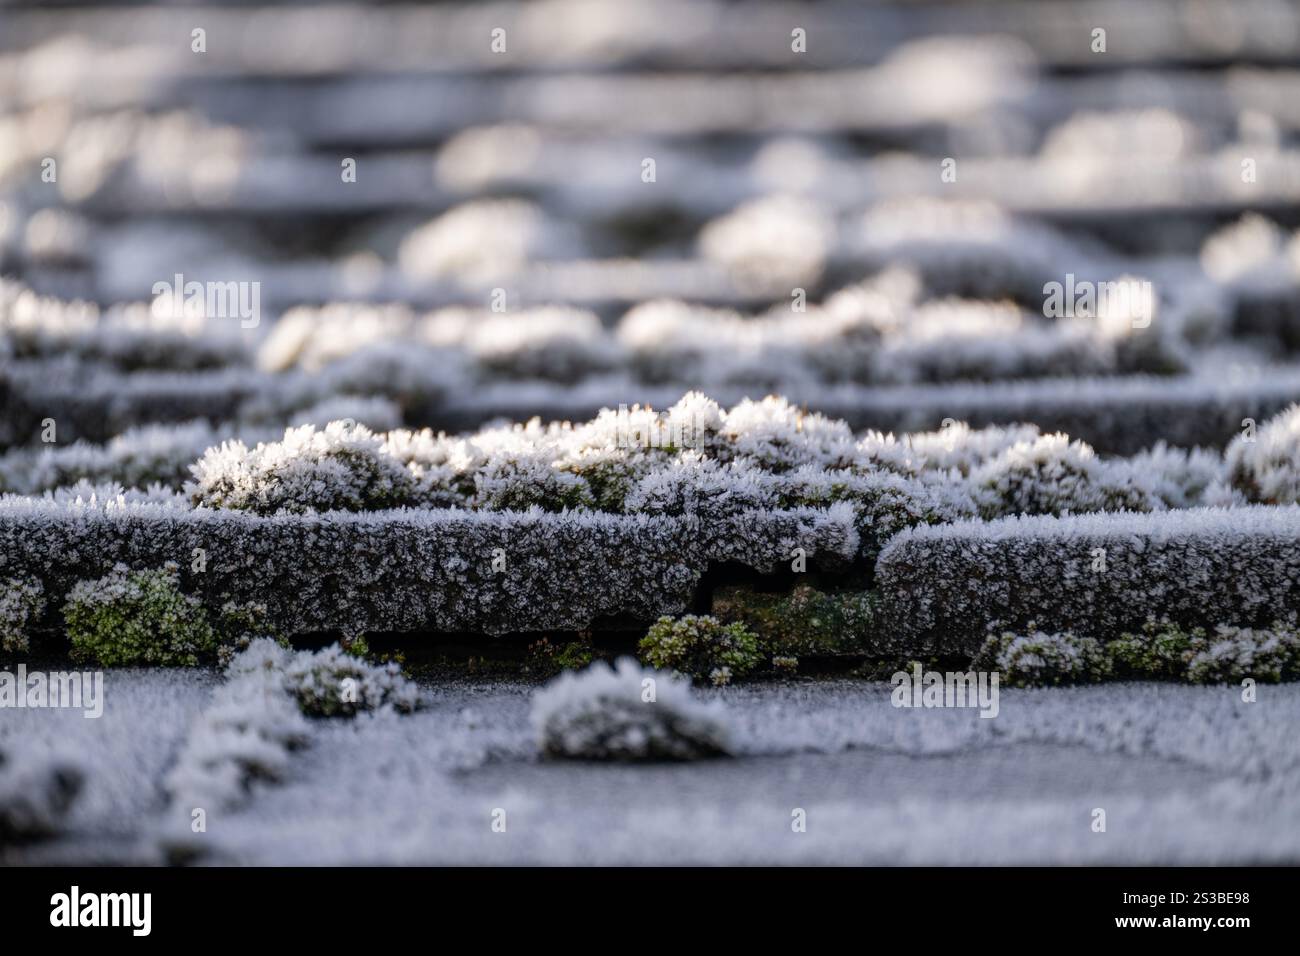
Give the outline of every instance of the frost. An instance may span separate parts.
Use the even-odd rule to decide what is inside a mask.
[[[1106,679],[1110,674],[1111,663],[1102,644],[1093,638],[1081,637],[1069,632],[1053,633],[1033,631],[1026,634],[1005,633],[999,636],[990,636],[972,663],[972,669],[983,671],[998,671],[1009,686],[1046,686],[1094,682]]]
[[[1060,433],[1018,442],[974,470],[970,477],[974,494],[984,517],[995,517],[1008,514],[1060,514],[1104,511],[1150,511],[1164,508],[1143,474],[1126,464],[1100,462],[1091,447]]]
[[[1245,677],[1264,682],[1300,679],[1300,636],[1295,629],[1276,625],[1268,629],[1255,629],[1220,625],[1205,640],[1193,643],[1191,656],[1187,663],[1187,679],[1195,683],[1240,683]]]
[[[907,475],[916,475],[924,471],[956,471],[963,476],[969,475],[974,469],[1014,446],[1033,443],[1040,435],[1035,425],[995,426],[977,429],[963,422],[952,421],[948,426],[936,431],[913,432],[896,437],[892,434],[869,432],[858,441],[856,451],[861,460]]]
[[[381,439],[364,426],[334,421],[321,430],[309,425],[287,430],[282,442],[260,443],[250,450],[240,441],[227,442],[206,452],[192,468],[194,479],[184,488],[196,505],[233,508],[267,514],[283,511],[334,510],[377,510],[410,502],[414,484],[408,471],[384,452]]]
[[[551,757],[593,760],[687,760],[726,754],[731,743],[725,712],[720,702],[702,703],[693,697],[689,681],[640,667],[632,658],[621,658],[613,668],[602,661],[579,673],[565,672],[534,695],[531,720],[541,751]],[[647,680],[653,683],[653,699],[647,700]]]
[[[1191,627],[1213,621],[1232,621],[1244,626],[1264,625],[1299,606],[1300,558],[1293,543],[1300,534],[1300,507],[1251,507],[1223,509],[1004,518],[989,522],[965,521],[906,529],[890,541],[877,561],[876,584],[882,595],[882,637],[914,652],[927,648],[973,652],[987,634],[1009,630],[1022,634],[1032,622],[1050,621],[1081,636],[1110,639],[1135,630],[1153,616]]]
[[[745,460],[722,463],[694,451],[685,451],[663,468],[657,469],[640,480],[631,490],[624,504],[629,511],[641,511],[653,514],[685,515],[694,514],[711,521],[744,510],[772,508],[776,502],[775,490],[764,471]]]
[[[1293,625],[1278,621],[1263,629],[1221,624],[1209,631],[1204,627],[1183,628],[1168,621],[1153,620],[1147,622],[1138,633],[1124,635],[1107,647],[1120,672],[1142,678],[1169,678],[1196,683],[1239,683],[1248,678],[1258,682],[1275,683],[1300,677],[1300,634]]]
[[[613,368],[622,360],[620,351],[604,330],[598,317],[590,311],[555,307],[546,307],[513,313],[445,312],[429,317],[420,332],[423,338],[436,344],[463,347],[476,362],[481,375],[488,378],[538,378],[569,382]]]
[[[307,724],[294,700],[284,689],[282,668],[289,654],[270,640],[255,640],[230,666],[228,679],[213,692],[212,700],[191,729],[165,782],[174,808],[187,821],[192,808],[202,808],[210,812],[236,808],[243,803],[253,782],[282,780],[286,774],[291,750],[307,742]]]
[[[45,604],[43,587],[38,580],[19,578],[0,578],[0,652],[7,656],[25,654],[29,649],[29,629],[39,618]]]
[[[828,507],[846,501],[855,514],[864,555],[873,553],[890,533],[915,522],[948,520],[975,512],[963,485],[953,489],[875,470],[843,422],[799,411],[783,400],[743,401],[727,412],[699,393],[689,393],[665,413],[639,407],[604,411],[589,423],[544,425],[536,421],[459,436],[398,430],[382,435],[338,421],[320,432],[308,426],[286,432],[285,440],[254,447],[233,441],[209,450],[193,468],[195,480],[186,488],[196,505],[272,514],[278,511],[374,511],[397,505],[430,508],[454,507],[498,511],[538,508],[547,511],[593,510],[697,518],[715,543],[738,529],[718,524],[752,511]]]
[[[1224,459],[1219,453],[1202,449],[1177,449],[1160,442],[1150,449],[1133,456],[1129,461],[1134,471],[1147,475],[1151,480],[1151,490],[1167,507],[1177,509],[1197,507],[1202,505],[1225,506],[1234,502],[1223,498],[1223,484],[1225,477]]]
[[[937,294],[976,294],[992,298],[1010,296],[1021,301],[1041,301],[1043,283],[1059,279],[1069,270],[1064,263],[1087,263],[1088,253],[1058,231],[1011,216],[990,201],[948,201],[926,198],[888,200],[869,209],[849,237],[850,247],[860,251],[870,262],[884,264],[912,263],[920,270],[929,289]]]
[[[1275,223],[1257,214],[1247,214],[1237,221],[1216,232],[1205,241],[1201,254],[1201,262],[1207,275],[1221,282],[1242,285],[1270,286],[1293,281],[1285,257],[1285,238],[1283,232]]]
[[[1230,484],[1252,501],[1273,504],[1294,504],[1300,502],[1300,403],[1260,426],[1254,436],[1238,435],[1224,453]]]
[[[283,683],[306,716],[352,716],[359,712],[388,709],[409,713],[418,707],[421,699],[418,687],[402,676],[399,665],[392,662],[380,665],[370,664],[344,651],[336,644],[316,652],[298,652],[283,665]],[[238,665],[233,669],[239,674]]]
[[[90,661],[104,667],[139,665],[194,666],[217,652],[218,635],[208,622],[201,600],[180,592],[178,568],[173,562],[156,571],[132,571],[122,564],[100,579],[79,581],[68,593],[64,614],[74,659]]]
[[[295,652],[267,638],[257,638],[234,657],[209,704],[193,726],[166,781],[177,823],[188,823],[191,809],[228,810],[243,806],[256,782],[284,782],[288,775],[292,752],[309,742],[309,725],[305,717],[353,716],[361,711],[390,710],[412,712],[420,702],[418,687],[401,677],[395,665],[372,665],[343,653],[336,644],[317,652]],[[179,826],[166,840],[173,848],[203,849]]]

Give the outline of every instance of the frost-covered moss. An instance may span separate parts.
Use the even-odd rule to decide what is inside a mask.
[[[317,652],[300,652],[289,657],[283,667],[284,686],[295,699],[304,715],[316,717],[352,716],[359,712],[388,708],[405,713],[413,712],[420,704],[420,688],[403,676],[398,663],[371,664],[337,645],[332,645]]]
[[[1294,627],[1278,624],[1266,630],[1220,625],[1202,641],[1194,642],[1187,668],[1187,679],[1194,683],[1235,683],[1247,678],[1269,683],[1300,679],[1300,635]]]
[[[1231,494],[1224,485],[1225,469],[1223,457],[1217,452],[1201,449],[1185,449],[1171,448],[1161,441],[1151,448],[1132,457],[1129,462],[1134,471],[1147,476],[1151,482],[1151,490],[1167,507],[1176,509],[1231,503],[1225,497]]]
[[[359,638],[346,649],[336,643],[318,651],[295,651],[266,637],[251,641],[246,649],[234,657],[227,672],[232,681],[262,673],[272,674],[278,684],[304,715],[311,717],[353,716],[360,712],[389,708],[406,714],[413,711],[422,703],[419,687],[403,676],[399,664],[392,661],[380,664],[370,663],[363,658],[364,644]]]
[[[984,518],[1018,514],[1034,515],[1118,511],[1152,511],[1164,508],[1140,473],[1121,464],[1100,461],[1091,447],[1061,434],[1042,436],[1032,441],[1018,442],[971,473],[973,492]]]
[[[211,702],[192,727],[165,782],[180,826],[170,841],[172,850],[202,850],[202,843],[195,843],[189,827],[191,811],[200,807],[209,812],[233,809],[243,803],[255,782],[278,782],[286,777],[291,752],[307,743],[309,727],[294,699],[284,688],[283,669],[292,652],[268,639],[254,640],[228,667],[225,681],[214,690]]]
[[[44,588],[38,580],[26,578],[2,578],[0,582],[0,651],[7,655],[25,654],[29,649],[29,628],[39,617],[45,605]]]
[[[694,698],[689,682],[665,673],[642,669],[632,658],[621,658],[613,668],[601,661],[578,673],[566,672],[543,688],[534,696],[531,717],[540,750],[549,757],[594,760],[686,760],[725,755],[730,750],[730,731],[720,701],[705,703]]]
[[[278,511],[379,510],[401,504],[427,508],[459,507],[476,510],[604,511],[698,518],[703,532],[734,537],[734,529],[719,524],[749,512],[779,509],[830,509],[841,502],[854,513],[862,559],[872,558],[889,535],[914,524],[944,522],[976,512],[964,488],[882,470],[857,445],[844,423],[801,412],[780,399],[741,403],[726,413],[704,396],[692,392],[664,413],[638,407],[604,412],[584,424],[530,422],[456,437],[400,430],[381,435],[336,421],[321,433],[310,427],[288,430],[283,441],[248,447],[234,441],[209,450],[193,469],[195,480],[186,487],[194,504],[267,514]]]
[[[1225,451],[1225,460],[1230,483],[1252,501],[1270,504],[1300,504],[1300,403],[1260,426],[1255,434],[1243,433],[1237,436]]]
[[[861,652],[868,648],[875,621],[876,595],[868,591],[823,592],[806,585],[799,585],[788,594],[765,593],[742,587],[730,587],[714,592],[712,614],[723,622],[743,624],[758,636],[763,650],[774,657],[797,657]]]
[[[75,658],[108,667],[140,665],[195,666],[217,652],[218,638],[199,599],[181,593],[177,566],[170,563],[158,570],[131,570],[122,564],[101,579],[81,581],[71,591],[63,611]]]
[[[1111,672],[1111,662],[1103,645],[1093,638],[1078,636],[1070,632],[1052,633],[1034,631],[1020,636],[1009,632],[989,637],[972,663],[973,670],[998,671],[1008,686],[1046,686],[1097,682],[1107,679]]]
[[[1119,672],[1133,677],[1183,680],[1193,683],[1236,683],[1246,678],[1268,683],[1300,679],[1300,632],[1293,626],[1278,621],[1266,629],[1220,625],[1211,630],[1202,627],[1184,628],[1166,621],[1147,621],[1139,633],[1127,634],[1107,646]]]
[[[215,626],[219,634],[218,661],[223,666],[229,665],[235,655],[247,649],[254,640],[264,638],[282,641],[286,640],[273,621],[266,604],[262,602],[245,602],[227,601],[217,609],[215,616]]]
[[[321,430],[309,425],[287,430],[282,442],[260,443],[250,450],[240,441],[227,442],[206,452],[192,467],[193,479],[185,488],[195,505],[231,508],[269,515],[280,511],[377,510],[413,503],[414,480],[408,470],[384,451],[381,439],[364,426],[335,421]]]
[[[724,624],[712,616],[687,615],[677,620],[667,616],[661,617],[650,629],[638,646],[641,659],[655,667],[669,669],[697,679],[707,679],[716,686],[727,685],[732,679],[743,677],[756,668],[763,660],[758,638],[741,623]]]
[[[1144,624],[1140,632],[1124,634],[1107,645],[1107,651],[1111,656],[1115,673],[1121,676],[1149,679],[1182,679],[1186,677],[1188,663],[1193,653],[1193,647],[1205,640],[1204,628],[1184,629],[1168,622],[1159,622],[1152,620]]]
[[[897,436],[869,430],[858,442],[857,450],[862,459],[874,465],[909,476],[916,476],[926,472],[954,472],[967,477],[974,469],[1019,443],[1032,443],[1040,437],[1038,427],[1029,424],[1001,427],[973,428],[965,422],[950,421],[947,426],[934,431],[917,431]]]
[[[546,455],[534,453],[516,455],[500,454],[492,457],[474,477],[475,492],[473,503],[475,507],[490,510],[525,510],[531,507],[538,507],[548,512],[590,507],[594,501],[587,483],[579,476],[553,468]]]

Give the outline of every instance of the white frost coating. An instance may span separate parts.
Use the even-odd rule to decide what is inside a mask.
[[[310,716],[351,716],[363,711],[391,710],[404,713],[412,712],[422,703],[419,687],[402,676],[397,663],[370,664],[344,651],[336,644],[315,652],[300,652],[290,655],[282,666],[284,687],[293,696],[304,713]],[[239,673],[243,667],[236,666],[235,672]]]
[[[262,512],[320,510],[378,510],[410,502],[413,482],[407,470],[384,452],[381,439],[364,426],[336,421],[319,430],[310,425],[287,429],[281,442],[259,443],[250,450],[240,441],[229,441],[207,451],[192,468],[194,478],[184,489],[196,503]]]
[[[942,525],[919,526],[901,533],[889,542],[888,551],[909,541],[926,542],[993,541],[1015,539],[1058,541],[1093,535],[1138,535],[1155,542],[1175,541],[1190,535],[1220,536],[1226,538],[1259,536],[1278,537],[1300,532],[1300,507],[1249,506],[1235,509],[1203,508],[1145,514],[1121,513],[1099,513],[1063,516],[1010,516],[991,521],[965,520]]]
[[[867,433],[858,441],[857,450],[863,459],[904,475],[917,475],[926,471],[955,471],[964,476],[969,475],[972,470],[1017,444],[1034,442],[1040,434],[1035,425],[993,426],[977,429],[963,422],[954,421],[937,431],[907,433],[899,436],[873,431]]]
[[[1136,332],[1125,316],[1047,322],[1008,304],[948,298],[917,304],[888,289],[893,280],[882,274],[865,289],[842,290],[823,304],[798,313],[783,305],[754,316],[667,299],[639,304],[624,315],[615,332],[620,352],[610,358],[647,382],[707,383],[712,388],[734,383],[780,388],[800,383],[841,382],[882,385],[1040,378],[1063,375],[1108,375],[1136,371],[1167,373],[1185,370],[1185,357],[1173,323],[1153,322],[1150,328]]]
[[[245,802],[256,781],[281,782],[287,775],[292,751],[306,744],[310,727],[304,716],[354,715],[361,711],[414,711],[421,701],[418,687],[401,677],[395,665],[372,665],[343,653],[336,644],[317,652],[294,652],[267,638],[258,638],[232,660],[224,682],[214,692],[210,702],[193,727],[165,783],[177,822],[187,822],[195,807],[211,811],[236,809]]]
[[[1256,629],[1220,625],[1208,636],[1208,645],[1196,651],[1187,665],[1187,679],[1196,683],[1238,683],[1246,676],[1257,680],[1278,681],[1294,676],[1300,669],[1300,638],[1295,630],[1286,628]]]
[[[377,304],[344,302],[326,304],[318,307],[300,306],[289,309],[274,325],[258,346],[257,363],[259,368],[273,373],[296,367],[315,372],[329,363],[361,350],[372,344],[403,337],[413,321],[413,313],[403,304]]]
[[[675,515],[698,514],[708,521],[739,510],[775,507],[776,494],[769,475],[746,459],[724,463],[705,457],[697,451],[686,451],[671,461],[667,467],[655,470],[637,482],[625,500],[625,506],[631,511]]]
[[[1127,159],[1135,155],[1172,162],[1201,151],[1205,145],[1197,140],[1198,128],[1168,108],[1143,110],[1079,111],[1051,129],[1044,139],[1040,154],[1046,158],[1067,160],[1074,163],[1095,159],[1102,168],[1113,168],[1113,161]]]
[[[1091,447],[1060,433],[1015,443],[971,472],[970,479],[973,494],[984,516],[989,518],[1007,514],[1060,514],[1105,511],[1149,511],[1163,509],[1165,503],[1156,496],[1148,478],[1127,463],[1100,461]]]
[[[465,309],[446,309],[433,313],[420,322],[414,333],[423,341],[435,346],[464,349],[472,361],[477,362],[481,376],[489,378],[540,378],[566,382],[614,368],[625,360],[621,350],[604,329],[598,317],[590,311],[564,307],[544,307],[503,313]]]
[[[1250,506],[1226,509],[1196,509],[1145,514],[1103,513],[1062,517],[1011,517],[988,522],[960,521],[947,525],[909,528],[890,540],[877,562],[876,583],[882,593],[882,630],[904,647],[939,647],[973,653],[989,633],[1021,632],[1035,622],[1068,626],[1081,635],[1108,639],[1139,630],[1147,620],[1165,618],[1188,627],[1224,623],[1263,625],[1300,610],[1300,506],[1274,507]]]
[[[972,663],[974,670],[994,670],[1002,673],[1002,681],[1011,686],[1041,686],[1094,682],[1107,676],[1109,663],[1101,644],[1093,638],[1081,637],[1069,632],[1052,633],[1035,631],[1025,634],[1005,634],[990,637]]]
[[[847,236],[848,249],[882,263],[913,262],[922,272],[929,287],[937,293],[978,291],[990,295],[1015,293],[1027,302],[1041,296],[1045,281],[1061,281],[1068,271],[1083,272],[1091,268],[1092,256],[1058,231],[1014,217],[992,203],[979,201],[950,201],[926,198],[885,201],[866,211],[855,233]]]
[[[690,393],[664,414],[640,407],[604,412],[588,423],[542,425],[538,420],[457,437],[399,430],[381,436],[336,422],[321,433],[307,427],[287,432],[284,441],[250,448],[235,441],[210,450],[194,467],[195,479],[187,488],[196,504],[269,514],[278,511],[375,510],[400,505],[498,510],[587,510],[678,515],[717,521],[760,510],[822,507],[843,501],[856,508],[863,546],[872,551],[889,531],[914,521],[944,520],[974,513],[965,490],[880,470],[857,446],[845,423],[799,410],[783,399],[745,400],[726,413],[700,393]]]
[[[593,760],[686,760],[728,753],[730,736],[724,708],[719,701],[701,702],[692,695],[690,682],[665,673],[641,668],[633,658],[623,657],[612,667],[600,660],[581,673],[565,672],[535,694],[532,706],[532,722],[539,748],[548,756]]]
[[[973,708],[932,708],[901,713],[891,705],[889,684],[833,680],[750,684],[701,695],[725,699],[735,753],[765,758],[701,764],[555,765],[534,762],[528,695],[516,685],[444,687],[437,707],[400,720],[320,726],[300,774],[205,836],[224,860],[252,864],[530,863],[534,864],[835,863],[975,863],[1205,863],[1294,862],[1300,850],[1296,747],[1285,729],[1300,720],[1300,684],[1267,688],[1268,704],[1246,704],[1224,689],[1144,682],[1033,690],[1003,689],[998,719],[981,719]],[[1077,823],[1082,792],[1106,807],[1112,835],[1120,822],[1132,840],[1105,839]],[[791,837],[791,807],[804,806],[811,779],[819,782],[806,833]],[[509,807],[510,839],[485,826],[485,807]],[[998,840],[988,839],[987,820],[995,820]]]
[[[1229,506],[1246,502],[1225,486],[1225,470],[1223,456],[1211,450],[1171,448],[1163,442],[1159,442],[1153,447],[1130,458],[1129,462],[1135,472],[1146,475],[1151,482],[1150,490],[1169,508],[1181,509],[1202,506]]]
[[[178,821],[188,822],[193,809],[200,808],[210,812],[236,808],[245,801],[254,780],[273,781],[284,779],[292,749],[306,743],[309,725],[284,686],[283,668],[291,654],[268,639],[257,639],[232,662],[228,679],[214,690],[211,701],[193,726],[165,783]]]
[[[1229,479],[1232,485],[1252,501],[1271,504],[1294,504],[1300,502],[1300,403],[1262,425],[1252,437],[1244,433],[1233,440],[1225,452],[1225,460]]]

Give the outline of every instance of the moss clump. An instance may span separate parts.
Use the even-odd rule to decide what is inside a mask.
[[[1096,682],[1110,678],[1112,670],[1111,658],[1104,646],[1093,638],[1078,636],[1070,632],[1048,633],[1034,631],[1022,636],[1009,632],[990,636],[972,662],[973,670],[999,671],[1006,685],[1023,687],[1063,685]]]
[[[25,654],[30,649],[29,630],[32,622],[39,617],[45,603],[43,587],[38,580],[26,578],[0,579],[0,653],[7,655]]]
[[[228,601],[217,612],[215,626],[218,633],[218,663],[222,666],[228,666],[235,654],[247,649],[254,639],[265,637],[272,639],[288,648],[287,638],[281,634],[272,622],[266,605],[261,603],[247,603]]]
[[[296,700],[303,714],[310,717],[350,717],[359,712],[388,708],[404,713],[411,713],[420,706],[420,694],[417,686],[403,675],[398,663],[370,664],[337,644],[314,653],[299,653],[290,658],[284,669],[284,685]]]
[[[775,657],[823,656],[863,652],[867,647],[876,616],[877,596],[869,591],[823,592],[802,584],[788,594],[769,594],[742,587],[725,587],[714,594],[712,613],[723,622],[743,624],[759,636],[763,651]]]
[[[1252,678],[1260,682],[1272,683],[1300,679],[1300,633],[1293,627],[1276,622],[1270,630],[1221,625],[1203,639],[1192,643],[1192,653],[1187,664],[1186,679],[1193,683],[1236,683],[1246,678]]]
[[[1192,683],[1235,683],[1246,678],[1272,683],[1300,678],[1300,630],[1278,621],[1268,630],[1221,625],[1211,631],[1201,628],[1186,629],[1166,621],[1148,621],[1139,634],[1126,634],[1108,646],[1117,667],[1129,676],[1156,679],[1180,679]]]
[[[169,563],[159,570],[132,571],[121,564],[103,578],[78,582],[71,591],[63,611],[75,659],[108,667],[141,665],[194,666],[217,655],[218,635],[198,599],[181,593],[177,565]]]
[[[756,668],[764,659],[757,636],[740,623],[724,624],[713,616],[688,615],[676,620],[667,616],[659,618],[639,644],[639,652],[643,661],[657,668],[666,668],[697,679],[707,679],[717,686],[729,684],[733,678],[743,677]]]
[[[1202,627],[1187,631],[1166,622],[1152,621],[1146,623],[1139,634],[1126,633],[1106,646],[1111,657],[1115,674],[1123,676],[1148,679],[1186,679],[1188,664],[1195,652],[1194,646],[1205,643],[1206,633]]]
[[[557,646],[547,638],[543,638],[529,645],[528,652],[527,668],[530,673],[543,677],[551,677],[563,672],[582,670],[591,664],[595,656],[589,637]]]

